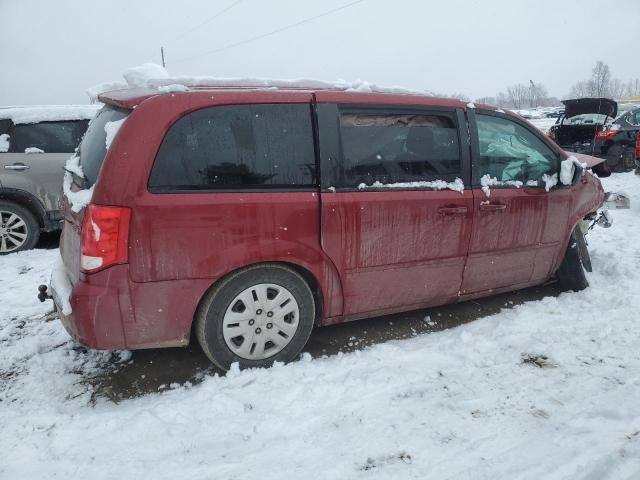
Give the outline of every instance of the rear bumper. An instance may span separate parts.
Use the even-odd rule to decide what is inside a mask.
[[[44,295],[52,297],[64,328],[79,344],[96,349],[135,349],[186,346],[189,342],[191,325],[198,303],[213,281],[209,279],[176,280],[157,282],[136,283],[129,279],[129,265],[117,265],[91,275],[83,275],[73,285],[61,261],[52,274],[51,284]]]
[[[123,292],[121,285],[127,285],[127,266],[116,266],[104,272],[105,275],[92,276],[89,281],[78,281],[71,289],[69,280],[54,273],[50,287],[50,292],[63,325],[72,338],[84,346],[96,349],[126,349],[126,342],[123,328],[122,309],[129,305],[129,297],[128,292]],[[69,303],[65,305],[62,295],[70,290]],[[69,286],[61,285],[64,281],[69,282]]]

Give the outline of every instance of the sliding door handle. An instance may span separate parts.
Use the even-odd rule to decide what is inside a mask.
[[[438,209],[438,211],[441,215],[445,216],[456,215],[462,215],[467,213],[468,212],[468,208],[464,206],[458,206],[454,207],[442,207]]]

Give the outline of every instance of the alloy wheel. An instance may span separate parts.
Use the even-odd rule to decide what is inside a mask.
[[[25,220],[15,213],[10,211],[0,210],[0,253],[7,253],[18,250],[24,245],[27,240],[28,234],[28,228]]]

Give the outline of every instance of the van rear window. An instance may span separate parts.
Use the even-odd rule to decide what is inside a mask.
[[[98,175],[107,150],[106,140],[107,134],[105,127],[108,122],[115,122],[126,118],[130,112],[126,110],[118,109],[109,106],[105,106],[98,114],[94,120],[90,123],[86,133],[81,142],[79,149],[80,163],[82,167],[85,179],[85,188],[94,184]]]
[[[187,191],[238,188],[305,188],[316,184],[315,156],[310,104],[251,104],[209,107],[188,114],[176,122],[167,133],[159,149],[149,181],[150,191],[157,192],[182,190]]]

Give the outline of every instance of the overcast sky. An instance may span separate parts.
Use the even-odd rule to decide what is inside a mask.
[[[167,68],[172,75],[255,76],[276,78],[361,79],[384,85],[425,89],[441,93],[461,92],[472,98],[495,94],[513,83],[542,82],[553,96],[565,97],[574,81],[588,77],[593,64],[600,59],[609,64],[613,76],[625,80],[640,77],[640,27],[640,0],[561,0],[487,0],[474,2],[458,0],[365,0],[344,9],[259,40],[236,46],[232,45],[347,4],[354,0],[171,0],[112,0],[101,2],[74,0],[0,0],[0,104],[87,103],[86,87],[105,81],[121,79],[123,69],[146,62],[160,62],[160,46],[165,45]]]

